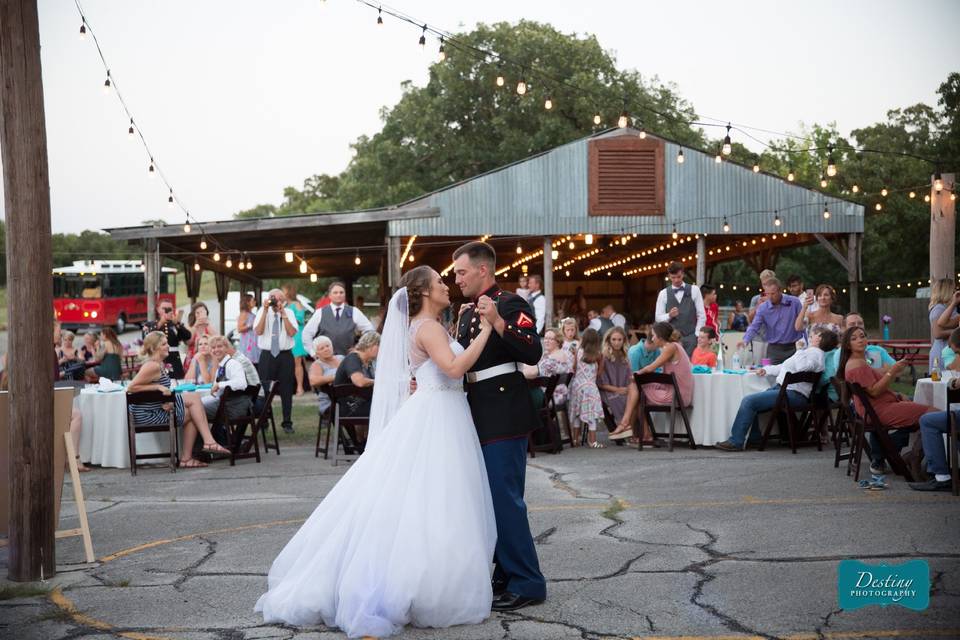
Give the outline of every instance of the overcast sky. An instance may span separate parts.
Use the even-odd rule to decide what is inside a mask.
[[[379,108],[397,103],[404,79],[423,85],[437,45],[420,50],[417,29],[388,19],[382,28],[376,27],[376,13],[353,0],[163,0],[81,0],[115,78],[175,192],[199,220],[217,220],[260,203],[280,203],[283,188],[316,173],[339,173],[350,159],[349,144],[359,136],[380,130]],[[960,71],[960,41],[956,36],[960,5],[956,0],[738,1],[643,2],[546,0],[462,2],[431,0],[393,0],[393,6],[432,25],[451,30],[472,28],[477,22],[516,21],[523,18],[549,23],[563,32],[592,33],[616,56],[618,66],[674,83],[699,114],[776,130],[798,131],[800,124],[836,122],[843,133],[883,119],[888,109],[936,100],[935,90],[951,71]],[[53,230],[66,231],[134,225],[152,217],[183,222],[166,207],[167,191],[147,173],[149,161],[140,145],[127,141],[127,122],[115,95],[102,92],[104,73],[91,38],[79,41],[80,16],[69,0],[39,0]]]

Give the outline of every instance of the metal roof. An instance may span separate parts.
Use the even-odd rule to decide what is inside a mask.
[[[717,165],[712,155],[664,139],[666,206],[665,216],[588,216],[588,144],[597,137],[640,135],[636,129],[622,129],[584,138],[417,198],[406,205],[438,207],[439,217],[389,221],[387,230],[391,236],[552,235],[582,233],[663,235],[671,232],[674,225],[680,233],[721,233],[725,218],[735,234],[749,234],[778,232],[835,234],[864,231],[864,206],[788,182],[772,173],[753,173],[752,169],[727,160]],[[683,147],[685,163],[676,163],[676,156]],[[782,225],[774,226],[774,211],[778,212]],[[822,217],[825,204],[831,213],[829,220]]]

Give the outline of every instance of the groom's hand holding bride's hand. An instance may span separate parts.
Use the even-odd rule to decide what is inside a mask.
[[[502,334],[504,322],[498,311],[496,303],[488,296],[481,296],[478,301],[478,310],[481,316],[493,329]]]

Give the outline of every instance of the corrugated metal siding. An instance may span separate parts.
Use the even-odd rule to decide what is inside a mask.
[[[580,233],[611,234],[623,233],[656,234],[670,233],[674,224],[682,233],[721,233],[725,215],[734,234],[752,234],[773,232],[834,233],[863,232],[863,206],[835,199],[775,177],[727,162],[717,165],[712,156],[687,148],[682,166],[675,161],[680,146],[665,142],[666,216],[588,216],[588,137],[524,161],[426,196],[416,204],[440,207],[440,217],[389,222],[389,233],[396,236],[549,235]],[[777,209],[783,224],[775,228],[773,210]],[[822,217],[824,202],[832,213],[830,220]],[[624,135],[618,131],[607,135]]]

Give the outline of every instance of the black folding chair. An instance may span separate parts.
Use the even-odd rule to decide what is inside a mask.
[[[910,470],[901,456],[899,451],[888,434],[890,428],[885,426],[877,415],[872,405],[869,394],[859,383],[847,382],[850,395],[861,403],[863,414],[858,416],[861,424],[857,427],[856,447],[853,453],[856,457],[855,466],[855,480],[859,479],[860,462],[866,439],[864,435],[868,432],[874,433],[885,457],[896,474],[901,475],[910,483],[915,480]],[[904,428],[910,431],[918,431],[918,425]]]
[[[179,454],[177,428],[175,421],[175,414],[172,409],[166,411],[169,420],[164,424],[142,424],[137,422],[132,411],[132,405],[141,405],[159,403],[165,404],[175,402],[174,394],[166,395],[159,391],[154,390],[126,394],[126,400],[128,425],[128,444],[131,474],[137,476],[137,461],[144,459],[169,458],[170,471],[175,473],[179,459]],[[160,432],[169,432],[169,451],[165,453],[138,454],[136,448],[136,435],[142,433],[157,433]]]
[[[333,414],[334,410],[333,403],[331,399],[331,403],[327,410],[319,414],[317,436],[315,451],[315,457],[319,457],[319,453],[323,453],[324,459],[328,459],[328,452],[330,443],[333,420]],[[325,393],[328,397],[332,398],[332,385],[327,384],[314,388],[315,391]],[[321,436],[324,423],[328,424],[324,446],[320,447]]]
[[[957,449],[958,437],[958,420],[955,412],[951,409],[952,405],[960,403],[960,389],[952,389],[948,387],[947,392],[947,412],[949,428],[947,443],[947,452],[949,464],[951,470],[952,492],[954,496],[960,495],[960,463],[958,463],[958,453]]]
[[[536,408],[540,424],[538,428],[531,431],[528,435],[528,452],[533,459],[538,452],[559,453],[562,449],[561,438],[554,405],[553,395],[559,381],[559,374],[547,377],[539,377],[527,380],[528,386],[532,389],[539,388],[543,390],[543,399],[541,405]],[[542,444],[536,444],[534,435],[545,430],[549,441]]]
[[[818,415],[821,410],[815,397],[815,391],[822,374],[818,372],[788,372],[785,376],[775,403],[765,427],[759,447],[760,452],[764,450],[774,424],[781,415],[785,418],[787,438],[793,454],[797,454],[797,446],[803,444],[816,444],[818,451],[822,451],[822,444],[820,439]],[[812,384],[810,396],[801,404],[790,404],[787,393],[790,386],[802,383]],[[806,435],[813,426],[813,441],[801,442],[802,437]],[[780,439],[783,443],[785,434],[780,432]]]
[[[696,449],[696,443],[690,425],[687,409],[693,407],[684,407],[678,384],[674,373],[634,373],[634,378],[639,394],[639,403],[638,414],[641,418],[645,417],[650,429],[652,438],[658,437],[652,418],[652,413],[670,413],[670,423],[668,436],[668,450],[672,452],[675,438],[685,438],[688,442],[691,449]],[[648,404],[643,391],[643,386],[649,384],[659,384],[673,387],[673,397],[671,403],[667,405]],[[643,446],[642,426],[638,428],[636,420],[632,426],[633,432],[638,440],[638,450],[642,450]],[[675,434],[677,412],[681,416],[685,430],[685,434]]]
[[[264,402],[256,422],[258,432],[262,435],[264,451],[267,454],[272,447],[278,455],[280,454],[278,437],[272,404],[277,392],[279,381],[268,381],[269,387],[264,387]],[[268,443],[267,425],[268,421],[272,431],[273,441],[272,445]]]
[[[333,433],[333,441],[329,445],[333,466],[337,466],[339,461],[352,461],[358,459],[363,451],[363,446],[359,441],[357,429],[361,427],[369,428],[369,416],[341,416],[340,400],[347,398],[360,398],[372,401],[373,386],[365,387],[357,387],[351,383],[331,386],[331,397],[334,410],[334,419],[331,429]],[[340,453],[341,445],[344,453]]]
[[[261,460],[257,429],[260,422],[259,417],[254,410],[254,403],[259,394],[261,386],[257,383],[242,390],[226,388],[222,391],[217,411],[211,426],[223,425],[227,435],[227,447],[230,452],[230,465],[234,467],[237,459],[255,458],[258,464]],[[229,402],[237,398],[248,398],[249,406],[243,415],[230,416],[228,410]],[[245,434],[249,426],[251,435]]]

